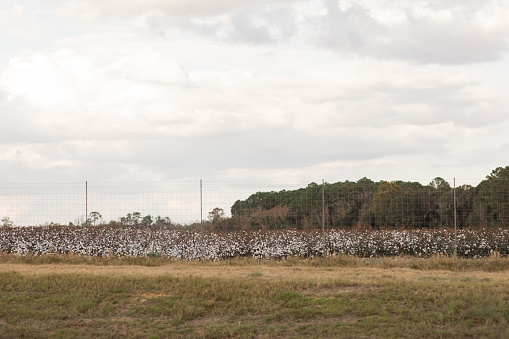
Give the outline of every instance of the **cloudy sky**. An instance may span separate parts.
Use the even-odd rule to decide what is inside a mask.
[[[505,0],[359,0],[353,1],[319,0],[0,0],[0,163],[3,182],[152,181],[190,179],[284,181],[288,180],[333,182],[363,178],[428,182],[436,176],[478,183],[497,166],[509,166],[509,2]]]

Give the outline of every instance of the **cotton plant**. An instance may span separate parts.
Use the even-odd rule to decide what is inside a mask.
[[[455,233],[448,229],[384,230],[355,230],[333,229],[323,232],[319,230],[277,230],[222,232],[207,232],[155,229],[130,228],[59,226],[42,226],[40,227],[0,227],[0,252],[21,255],[71,254],[87,256],[119,256],[140,257],[155,256],[178,260],[221,260],[238,257],[247,257],[271,260],[286,259],[292,257],[309,258],[336,255],[350,255],[362,257],[407,256],[428,257],[439,254],[452,254],[456,249],[458,256],[469,257],[479,257],[488,256],[494,253],[509,254],[509,228],[471,229],[462,229]]]

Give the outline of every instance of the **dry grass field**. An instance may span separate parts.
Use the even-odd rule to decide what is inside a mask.
[[[20,257],[4,255],[0,257],[0,337],[60,338],[91,337],[164,338],[168,337],[211,338],[314,338],[318,337],[367,338],[465,338],[509,338],[509,258],[455,259],[450,257],[361,259],[353,257],[335,257],[306,260],[265,261],[250,259],[237,259],[215,262],[194,262],[172,261],[156,258],[92,258],[65,256]]]

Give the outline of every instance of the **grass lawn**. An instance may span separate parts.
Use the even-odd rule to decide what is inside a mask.
[[[436,257],[428,259],[404,258],[363,259],[349,257],[337,257],[308,260],[266,261],[239,259],[217,262],[179,262],[155,258],[137,259],[87,258],[67,256],[20,257],[0,255],[0,338],[25,337],[31,338],[58,337],[117,337],[163,338],[167,337],[212,338],[238,337],[243,338],[314,338],[318,337],[367,338],[407,337],[412,338],[509,338],[509,258],[459,259]]]

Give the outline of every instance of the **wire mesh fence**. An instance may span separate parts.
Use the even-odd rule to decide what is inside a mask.
[[[205,182],[197,181],[145,182],[124,183],[96,182],[46,184],[32,183],[0,184],[0,216],[5,224],[19,226],[60,225],[92,225],[107,224],[129,226],[153,226],[157,223],[161,226],[187,226],[201,222],[203,218],[208,222],[208,213],[215,209],[221,220],[231,216],[231,207],[236,200],[249,198],[253,191],[268,191],[299,188],[302,183],[288,182],[275,184],[258,182],[230,182],[223,181]]]
[[[0,184],[0,215],[3,225],[27,226],[50,225],[98,225],[196,229],[203,227],[207,230],[232,230],[349,228],[353,227],[374,228],[423,228],[509,226],[509,180],[505,178],[487,178],[474,187],[459,180],[448,182],[438,177],[426,185],[417,182],[387,181],[375,182],[364,178],[355,182],[351,181],[328,183],[279,182],[185,181],[137,183],[115,183],[85,182],[77,184]]]

